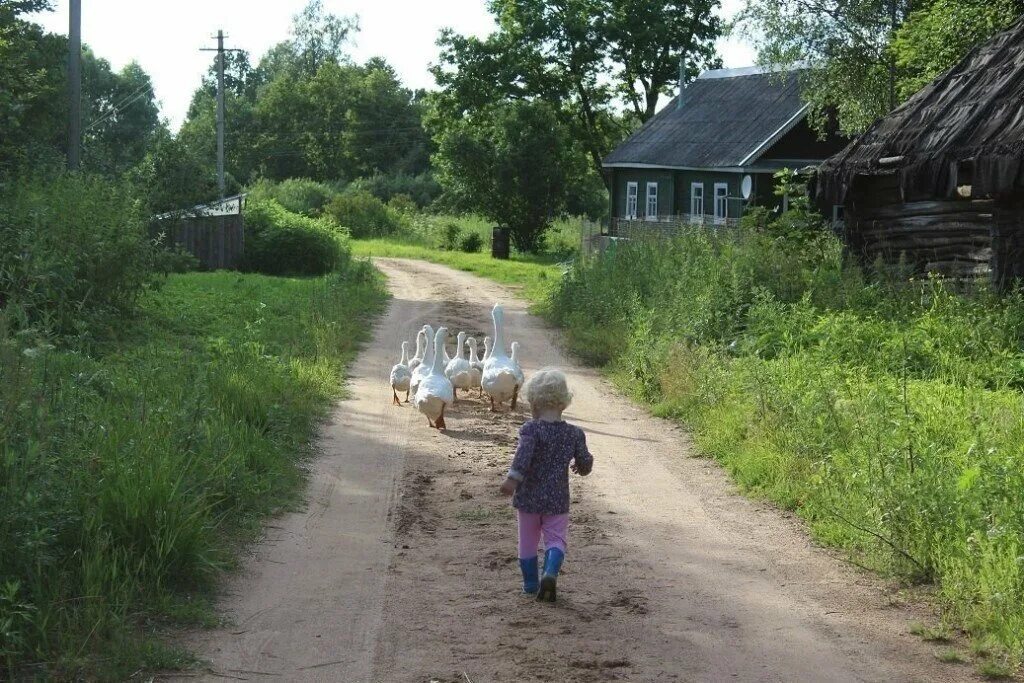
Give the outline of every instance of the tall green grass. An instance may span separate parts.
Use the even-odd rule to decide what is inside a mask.
[[[205,600],[216,578],[233,563],[237,542],[256,530],[260,517],[294,503],[302,478],[301,466],[318,420],[339,392],[341,373],[368,329],[368,317],[380,308],[385,296],[379,279],[368,266],[352,266],[345,274],[316,279],[289,279],[227,273],[177,275],[141,298],[139,314],[123,320],[120,336],[82,348],[55,347],[45,339],[14,331],[0,311],[0,580],[0,677],[123,680],[136,671],[181,665],[188,657],[152,637],[162,623],[210,620]]]
[[[796,242],[746,229],[725,234],[695,230],[671,242],[637,243],[608,256],[578,264],[562,281],[551,302],[551,317],[566,328],[569,345],[590,362],[606,365],[618,382],[660,414],[690,425],[700,450],[720,460],[744,488],[800,512],[820,540],[845,549],[861,563],[909,582],[936,582],[947,621],[966,628],[990,652],[992,645],[1016,662],[1024,651],[1024,300],[1019,293],[1000,298],[984,290],[956,293],[933,280],[915,281],[871,275],[844,262],[839,242],[827,236]]]

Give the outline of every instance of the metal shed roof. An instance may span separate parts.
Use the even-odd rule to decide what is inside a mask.
[[[795,73],[772,73],[756,67],[744,69],[724,69],[706,72],[682,91],[682,107],[678,103],[678,97],[605,158],[604,167],[635,166],[693,169],[743,167],[754,163],[769,147],[806,117],[808,107],[801,100],[798,80]]]

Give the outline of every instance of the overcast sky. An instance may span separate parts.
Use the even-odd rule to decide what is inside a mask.
[[[307,0],[172,0],[164,3],[147,0],[83,0],[83,41],[89,44],[97,55],[110,61],[116,70],[135,59],[151,75],[162,111],[175,131],[186,114],[190,99],[213,55],[201,52],[199,48],[216,46],[211,36],[220,28],[228,34],[227,46],[247,49],[255,62],[271,46],[287,38],[291,17],[303,8]],[[436,38],[441,28],[450,27],[463,34],[486,35],[495,27],[483,0],[324,0],[325,8],[337,15],[359,15],[361,29],[350,52],[358,62],[380,55],[395,67],[403,81],[411,88],[434,88],[434,81],[426,68],[437,56]],[[753,50],[735,39],[721,42],[720,48],[727,68],[753,64]],[[69,0],[57,0],[55,10],[34,17],[50,31],[67,34]],[[742,0],[723,0],[723,15],[732,17]]]

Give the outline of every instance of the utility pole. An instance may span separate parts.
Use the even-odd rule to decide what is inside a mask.
[[[80,160],[82,137],[81,112],[81,0],[70,0],[69,47],[68,65],[70,112],[67,160],[68,170],[77,171],[80,166]]]
[[[224,32],[220,29],[217,34],[217,49],[205,48],[201,51],[217,51],[217,111],[216,115],[217,137],[217,172],[218,188],[221,200],[225,197],[226,192],[224,155],[225,151],[225,52],[234,51],[242,51],[235,49],[225,49],[224,44]]]

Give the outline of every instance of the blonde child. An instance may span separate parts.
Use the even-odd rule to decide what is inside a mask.
[[[521,427],[518,446],[508,475],[501,487],[501,493],[512,496],[518,519],[519,561],[523,577],[523,591],[529,594],[536,593],[539,601],[555,602],[556,596],[556,581],[567,547],[570,502],[568,476],[569,470],[586,477],[592,470],[593,458],[587,448],[584,431],[563,421],[562,414],[572,399],[564,374],[556,370],[542,370],[531,377],[523,387],[522,395],[530,405],[533,419]],[[537,550],[541,534],[544,538],[545,556],[542,578],[539,574]]]

